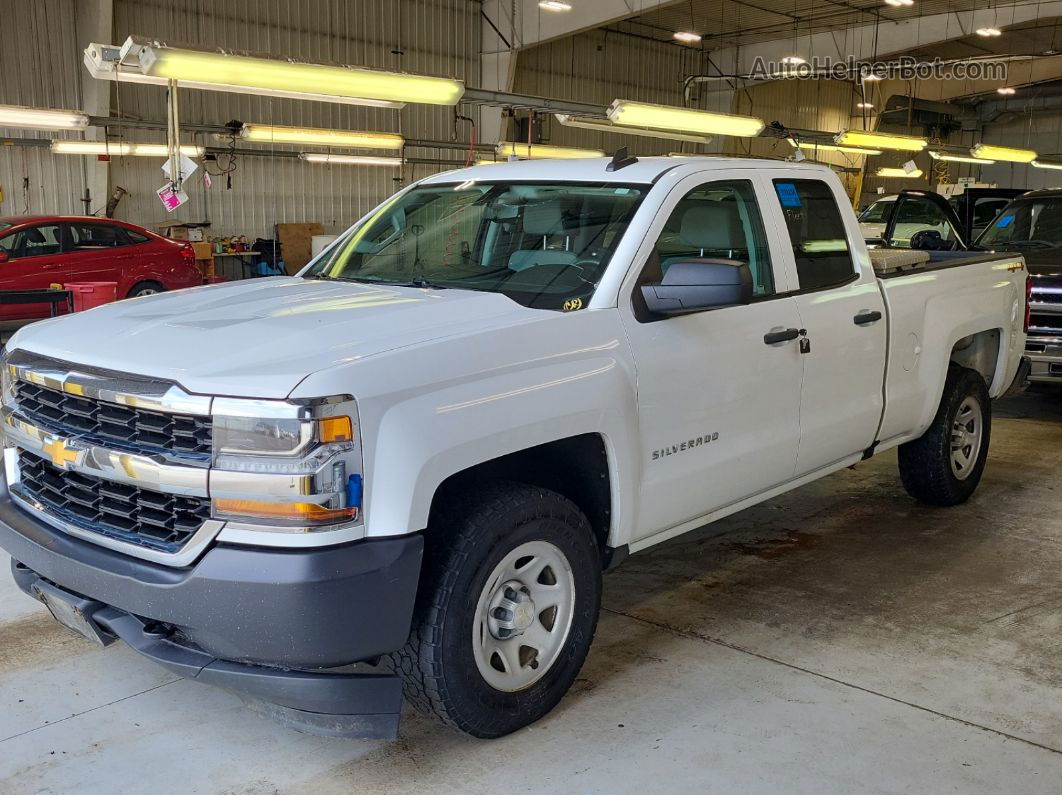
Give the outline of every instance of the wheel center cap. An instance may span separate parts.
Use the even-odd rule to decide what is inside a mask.
[[[521,632],[530,627],[534,620],[535,616],[535,608],[534,603],[529,597],[526,601],[522,601],[515,607],[513,622],[516,630]]]
[[[536,606],[527,587],[517,580],[511,580],[499,587],[488,607],[488,626],[495,637],[502,640],[518,636],[532,626],[537,616]]]

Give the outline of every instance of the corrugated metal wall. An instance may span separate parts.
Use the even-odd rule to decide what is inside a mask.
[[[79,108],[81,104],[81,70],[74,23],[75,0],[5,0],[0,11],[0,103],[55,108]],[[81,158],[52,156],[47,148],[0,146],[0,215],[35,213],[84,213],[84,206],[80,201],[86,186],[86,167]],[[81,137],[77,134],[34,132],[0,128],[0,136],[39,138]]]
[[[187,42],[452,77],[478,83],[480,21],[477,4],[459,0],[306,0],[296,3],[279,0],[115,0],[113,44],[131,35],[146,35],[173,43]],[[207,191],[197,171],[189,191],[192,200],[171,216],[166,214],[154,193],[164,182],[160,162],[145,158],[115,158],[110,165],[110,183],[130,191],[115,215],[152,228],[164,220],[210,221],[210,234],[272,237],[274,223],[319,222],[329,231],[338,231],[394,191],[399,184],[445,167],[370,168],[306,163],[292,158],[248,156],[239,157],[229,191],[227,176],[216,176]],[[19,0],[5,3],[0,53],[0,103],[79,106],[81,79],[88,80],[76,43],[72,0]],[[223,124],[233,119],[299,126],[397,131],[412,139],[451,140],[454,131],[452,108],[413,105],[399,111],[201,91],[180,91],[181,121],[186,124]],[[5,189],[0,214],[24,211],[16,190],[26,170],[38,198],[29,208],[34,211],[83,212],[77,200],[84,188],[82,159],[18,147],[0,152],[0,178]],[[165,94],[160,87],[123,84],[115,86],[111,104],[112,115],[156,121],[165,120]],[[130,139],[162,142],[162,131],[123,129]],[[416,149],[410,156],[453,159],[460,154],[452,150]],[[9,68],[21,70],[26,80],[9,80]],[[15,10],[15,24],[9,24],[8,5]],[[223,142],[199,138],[201,142],[217,147]]]
[[[606,105],[619,98],[666,104],[683,105],[683,81],[689,75],[708,71],[706,55],[697,50],[600,30],[595,30],[534,47],[519,53],[514,90],[518,93],[553,97]],[[671,151],[709,151],[700,145],[670,140],[628,136],[565,127],[548,117],[542,136],[555,145],[598,148],[610,153],[622,146],[629,146],[633,152],[647,155],[667,153]],[[726,107],[717,107],[711,103],[723,101],[718,94],[698,105],[708,109],[729,111],[729,96],[725,97]]]

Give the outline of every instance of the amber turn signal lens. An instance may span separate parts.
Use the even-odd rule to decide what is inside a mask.
[[[320,440],[322,443],[337,442],[347,442],[353,440],[352,422],[349,416],[339,416],[337,417],[331,417],[320,420],[319,425]]]
[[[270,519],[287,519],[304,520],[312,522],[331,522],[356,519],[359,508],[331,509],[312,503],[287,503],[232,499],[217,499],[214,504],[217,512],[229,516],[237,516]]]

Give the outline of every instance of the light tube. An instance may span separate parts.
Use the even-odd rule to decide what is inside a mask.
[[[529,146],[525,143],[501,142],[496,145],[495,151],[498,157],[516,157],[522,159],[570,159],[602,157],[606,155],[602,150],[584,149],[538,144],[533,144]]]
[[[859,130],[843,130],[834,137],[835,144],[894,150],[920,151],[926,147],[928,142],[923,138],[911,136]]]
[[[719,113],[616,99],[609,107],[607,113],[610,120],[617,124],[634,127],[665,129],[704,134],[713,134],[755,138],[764,129],[765,124],[760,118],[724,113]]]
[[[167,144],[149,144],[120,141],[60,140],[52,140],[49,151],[56,154],[69,154],[123,156],[149,156],[166,157],[170,154]],[[204,147],[191,145],[180,145],[181,154],[195,158],[202,157],[205,151]]]
[[[240,133],[241,137],[250,142],[335,146],[342,147],[400,150],[404,145],[404,139],[401,135],[386,133],[340,130],[304,128],[244,123]]]
[[[879,177],[898,178],[919,178],[923,176],[923,171],[918,168],[908,173],[904,168],[894,167],[881,167],[876,170],[875,176]]]
[[[713,140],[711,136],[682,133],[670,130],[629,127],[617,125],[607,119],[591,117],[576,116],[568,114],[553,114],[558,122],[565,126],[586,129],[595,131],[616,133],[629,135],[660,138],[693,142],[707,144]]]
[[[136,65],[118,63],[119,48],[113,46],[93,43],[84,50],[83,62],[91,77],[115,82],[167,86],[167,78],[143,74]],[[215,91],[280,98],[306,100],[392,109],[402,109],[406,103],[354,97],[316,94],[303,91],[288,91],[182,80],[178,81],[180,88]]]
[[[87,128],[89,122],[88,115],[79,111],[44,109],[11,105],[0,105],[0,127],[11,127],[48,130],[74,130]]]
[[[943,161],[965,163],[982,164],[991,164],[995,162],[994,160],[958,155],[932,150],[928,152],[932,159]]]
[[[1057,163],[1045,162],[1037,160],[1031,162],[1032,166],[1036,168],[1047,169],[1057,169],[1062,170],[1062,163]]]
[[[973,157],[999,161],[1026,163],[1034,161],[1038,154],[1033,150],[1021,149],[978,143],[969,151]]]
[[[299,156],[304,162],[348,165],[399,166],[403,165],[403,159],[398,157],[369,156],[320,153],[302,153]]]
[[[264,55],[222,50],[203,50],[168,46],[163,42],[129,38],[121,49],[123,57],[136,56],[142,74],[176,80],[323,95],[342,96],[437,105],[455,105],[464,94],[464,83],[455,79],[315,62],[295,61]]]

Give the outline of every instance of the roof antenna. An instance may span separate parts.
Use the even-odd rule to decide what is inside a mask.
[[[621,147],[615,152],[611,161],[606,167],[606,171],[611,172],[617,171],[623,168],[638,162],[636,157],[629,155],[627,147]]]

